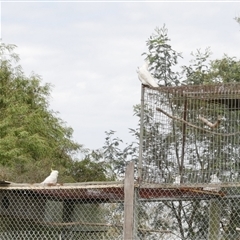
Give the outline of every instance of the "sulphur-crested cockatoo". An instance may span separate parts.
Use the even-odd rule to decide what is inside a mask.
[[[181,182],[181,176],[179,175],[178,174],[175,178],[174,182],[172,183],[175,184],[179,185]]]
[[[56,184],[57,182],[57,180],[59,172],[56,170],[52,170],[50,174],[41,184]]]
[[[148,63],[146,60],[145,63],[139,68],[137,70],[139,80],[141,81],[143,85],[147,85],[153,87],[159,87],[159,86],[148,70]]]
[[[219,178],[218,178],[216,174],[214,174],[210,176],[210,184],[208,185],[215,185],[213,186],[205,187],[204,190],[219,192],[221,188],[220,186],[217,186],[221,184],[221,182]]]

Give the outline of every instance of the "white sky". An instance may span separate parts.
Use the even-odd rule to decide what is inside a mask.
[[[183,53],[184,58],[189,60],[191,52],[199,48],[204,49],[210,46],[213,53],[213,58],[221,58],[225,52],[230,56],[240,57],[239,45],[240,41],[240,26],[233,18],[240,15],[240,2],[168,2],[76,2],[59,2],[49,1],[43,2],[31,1],[1,1],[1,37],[3,42],[18,45],[17,51],[21,58],[21,64],[27,77],[32,71],[42,76],[43,81],[53,84],[51,103],[51,109],[59,112],[59,116],[70,126],[74,129],[74,140],[91,149],[101,148],[104,143],[105,131],[112,130],[117,131],[116,135],[129,144],[132,140],[128,128],[136,128],[138,119],[133,116],[133,105],[140,103],[140,83],[137,77],[136,67],[142,65],[144,58],[141,54],[147,50],[146,41],[154,31],[155,27],[162,27],[165,22],[169,31],[172,47],[176,50]]]

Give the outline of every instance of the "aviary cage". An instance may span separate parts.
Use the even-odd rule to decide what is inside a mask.
[[[240,140],[239,136],[240,130],[240,84],[221,84],[219,85],[185,86],[175,87],[143,88],[142,107],[142,131],[141,142],[142,148],[139,167],[140,173],[140,177],[143,182],[164,183],[170,184],[175,182],[179,182],[188,184],[205,183],[210,183],[212,175],[216,175],[222,182],[227,183],[239,182],[240,174],[240,161],[239,150]]]
[[[139,239],[208,239],[212,240],[229,239],[240,239],[240,213],[239,209],[240,197],[240,124],[240,83],[193,86],[161,87],[154,88],[142,85],[141,110],[140,153],[138,167],[138,175],[139,189],[144,188],[152,193],[152,198],[147,201],[139,201],[137,220],[137,228],[144,226],[152,227],[152,233],[138,233]]]

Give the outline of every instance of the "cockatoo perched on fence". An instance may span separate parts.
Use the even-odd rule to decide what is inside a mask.
[[[141,81],[143,85],[147,85],[153,87],[159,87],[159,86],[148,70],[148,63],[146,60],[145,63],[139,68],[137,70],[139,80]]]
[[[57,180],[59,172],[56,170],[52,170],[50,174],[41,184],[56,184],[57,182]]]

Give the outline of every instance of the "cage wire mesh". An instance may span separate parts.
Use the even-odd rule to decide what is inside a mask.
[[[73,240],[77,239],[86,240],[110,239],[163,240],[240,240],[240,147],[239,140],[240,126],[240,84],[223,84],[219,85],[168,87],[153,88],[142,86],[141,130],[140,135],[138,170],[138,178],[134,181],[132,172],[133,188],[129,188],[131,184],[126,176],[130,173],[126,171],[124,182],[84,183],[44,186],[37,184],[17,184],[0,181],[0,239],[40,239]],[[132,222],[127,226],[127,210],[133,207]],[[126,189],[129,193],[134,192],[132,200],[128,195]]]
[[[193,86],[167,87],[152,88],[147,86],[142,86],[142,112],[139,167],[139,179],[140,183],[137,206],[138,212],[136,216],[137,239],[166,239],[170,240],[191,239],[201,240],[206,239],[214,240],[233,239],[240,239],[240,186],[239,181],[240,175],[240,140],[239,136],[240,130],[239,124],[240,118],[240,83],[224,84]]]
[[[0,192],[0,239],[27,239],[31,240],[38,239],[57,239],[55,240],[66,239],[72,240],[79,239],[123,239],[122,235],[123,229],[123,191],[122,184],[114,183],[102,185],[87,185],[51,186],[41,186],[31,185],[21,186],[21,184],[14,184],[8,187],[1,187]]]

